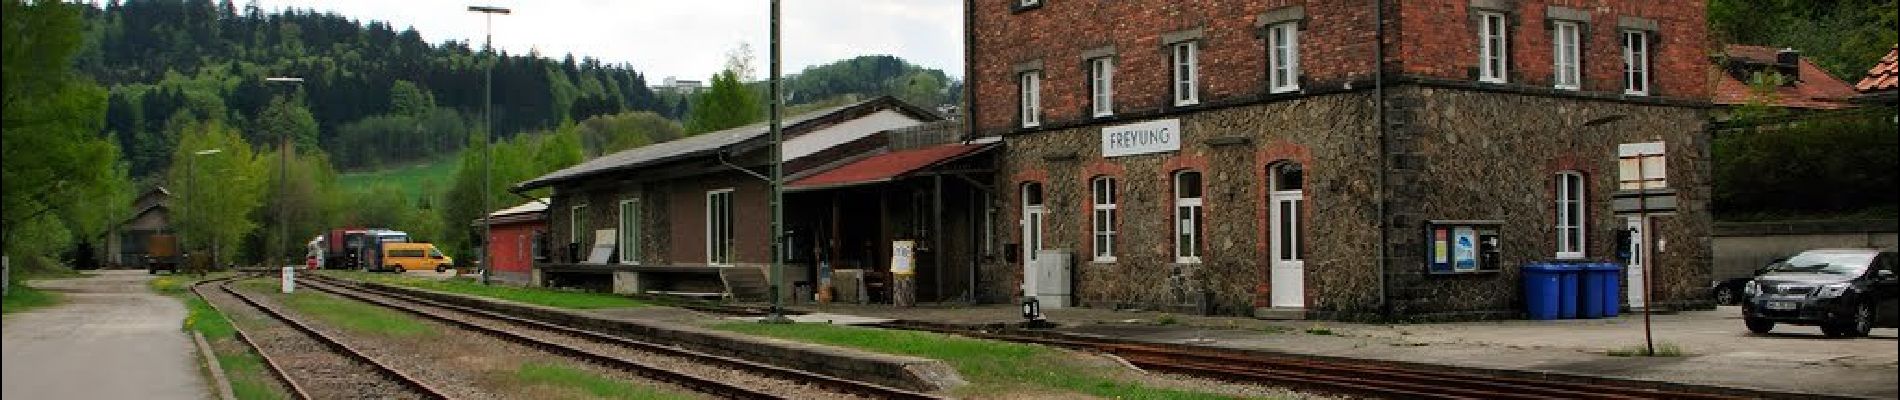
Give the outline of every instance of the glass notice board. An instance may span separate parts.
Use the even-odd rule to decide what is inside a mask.
[[[1444,274],[1481,273],[1499,271],[1502,267],[1499,255],[1500,231],[1501,221],[1489,220],[1432,220],[1425,226],[1426,262],[1429,274]]]

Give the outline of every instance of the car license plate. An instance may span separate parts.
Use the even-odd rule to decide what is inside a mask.
[[[1765,303],[1765,308],[1772,310],[1794,310],[1798,308],[1797,304],[1795,302],[1787,301],[1770,301]]]

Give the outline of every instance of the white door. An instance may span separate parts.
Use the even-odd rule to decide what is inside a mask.
[[[1303,203],[1301,191],[1275,191],[1270,196],[1270,253],[1271,306],[1278,308],[1304,308],[1305,303],[1302,225],[1300,219]]]
[[[1038,274],[1035,269],[1038,254],[1042,248],[1043,240],[1043,229],[1044,207],[1040,205],[1028,205],[1023,208],[1023,218],[1021,222],[1023,243],[1022,250],[1024,284],[1025,295],[1034,295],[1034,277]]]
[[[1626,292],[1628,306],[1632,308],[1640,308],[1645,306],[1644,266],[1648,255],[1648,230],[1641,217],[1627,217],[1626,222],[1626,228],[1632,232],[1629,236],[1630,259],[1626,268],[1627,278]]]

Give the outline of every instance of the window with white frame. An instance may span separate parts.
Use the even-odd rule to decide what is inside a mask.
[[[1024,8],[1031,7],[1040,5],[1041,1],[1039,0],[1018,0],[1018,8]]]
[[[1575,90],[1580,89],[1580,25],[1572,21],[1555,21],[1552,30],[1553,35],[1554,87],[1558,89]]]
[[[1287,22],[1270,26],[1267,31],[1269,43],[1268,54],[1269,67],[1270,91],[1274,93],[1292,92],[1299,90],[1299,58],[1298,39],[1299,31],[1297,22]]]
[[[1093,252],[1095,262],[1116,262],[1115,252],[1116,240],[1117,205],[1116,180],[1111,177],[1095,177],[1091,182],[1093,203],[1092,214],[1093,237],[1094,241]]]
[[[734,239],[733,226],[732,198],[733,190],[729,188],[709,191],[706,196],[706,231],[707,263],[718,265],[731,264],[733,260]]]
[[[1197,62],[1198,45],[1196,41],[1186,41],[1172,45],[1171,54],[1174,100],[1174,106],[1186,106],[1198,104],[1198,91]]]
[[[1484,82],[1501,83],[1507,82],[1508,78],[1507,30],[1508,30],[1507,20],[1504,14],[1495,12],[1479,12],[1479,80]]]
[[[1195,171],[1182,171],[1174,174],[1175,210],[1174,223],[1176,232],[1175,257],[1177,263],[1201,263],[1202,219],[1202,174]]]
[[[1649,82],[1650,78],[1649,63],[1650,51],[1647,31],[1632,30],[1623,32],[1622,36],[1625,86],[1624,93],[1630,95],[1648,95],[1650,91]]]
[[[1021,125],[1026,128],[1039,126],[1040,118],[1039,92],[1040,76],[1040,71],[1028,71],[1021,74],[1019,78],[1021,111]]]
[[[1113,105],[1113,97],[1114,93],[1113,84],[1114,66],[1112,57],[1100,57],[1089,60],[1092,106],[1093,115],[1097,117],[1111,116],[1114,112]]]
[[[619,207],[618,244],[619,261],[624,264],[639,264],[640,250],[641,229],[640,224],[641,210],[638,198],[620,200]]]
[[[1586,217],[1585,202],[1585,180],[1581,173],[1573,171],[1567,171],[1556,174],[1556,223],[1557,245],[1556,258],[1584,258],[1586,245],[1583,223]]]

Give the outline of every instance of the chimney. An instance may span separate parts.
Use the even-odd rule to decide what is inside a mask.
[[[1779,73],[1784,76],[1786,82],[1789,84],[1802,80],[1799,73],[1799,61],[1801,57],[1800,52],[1791,48],[1785,48],[1776,52],[1776,68]]]

